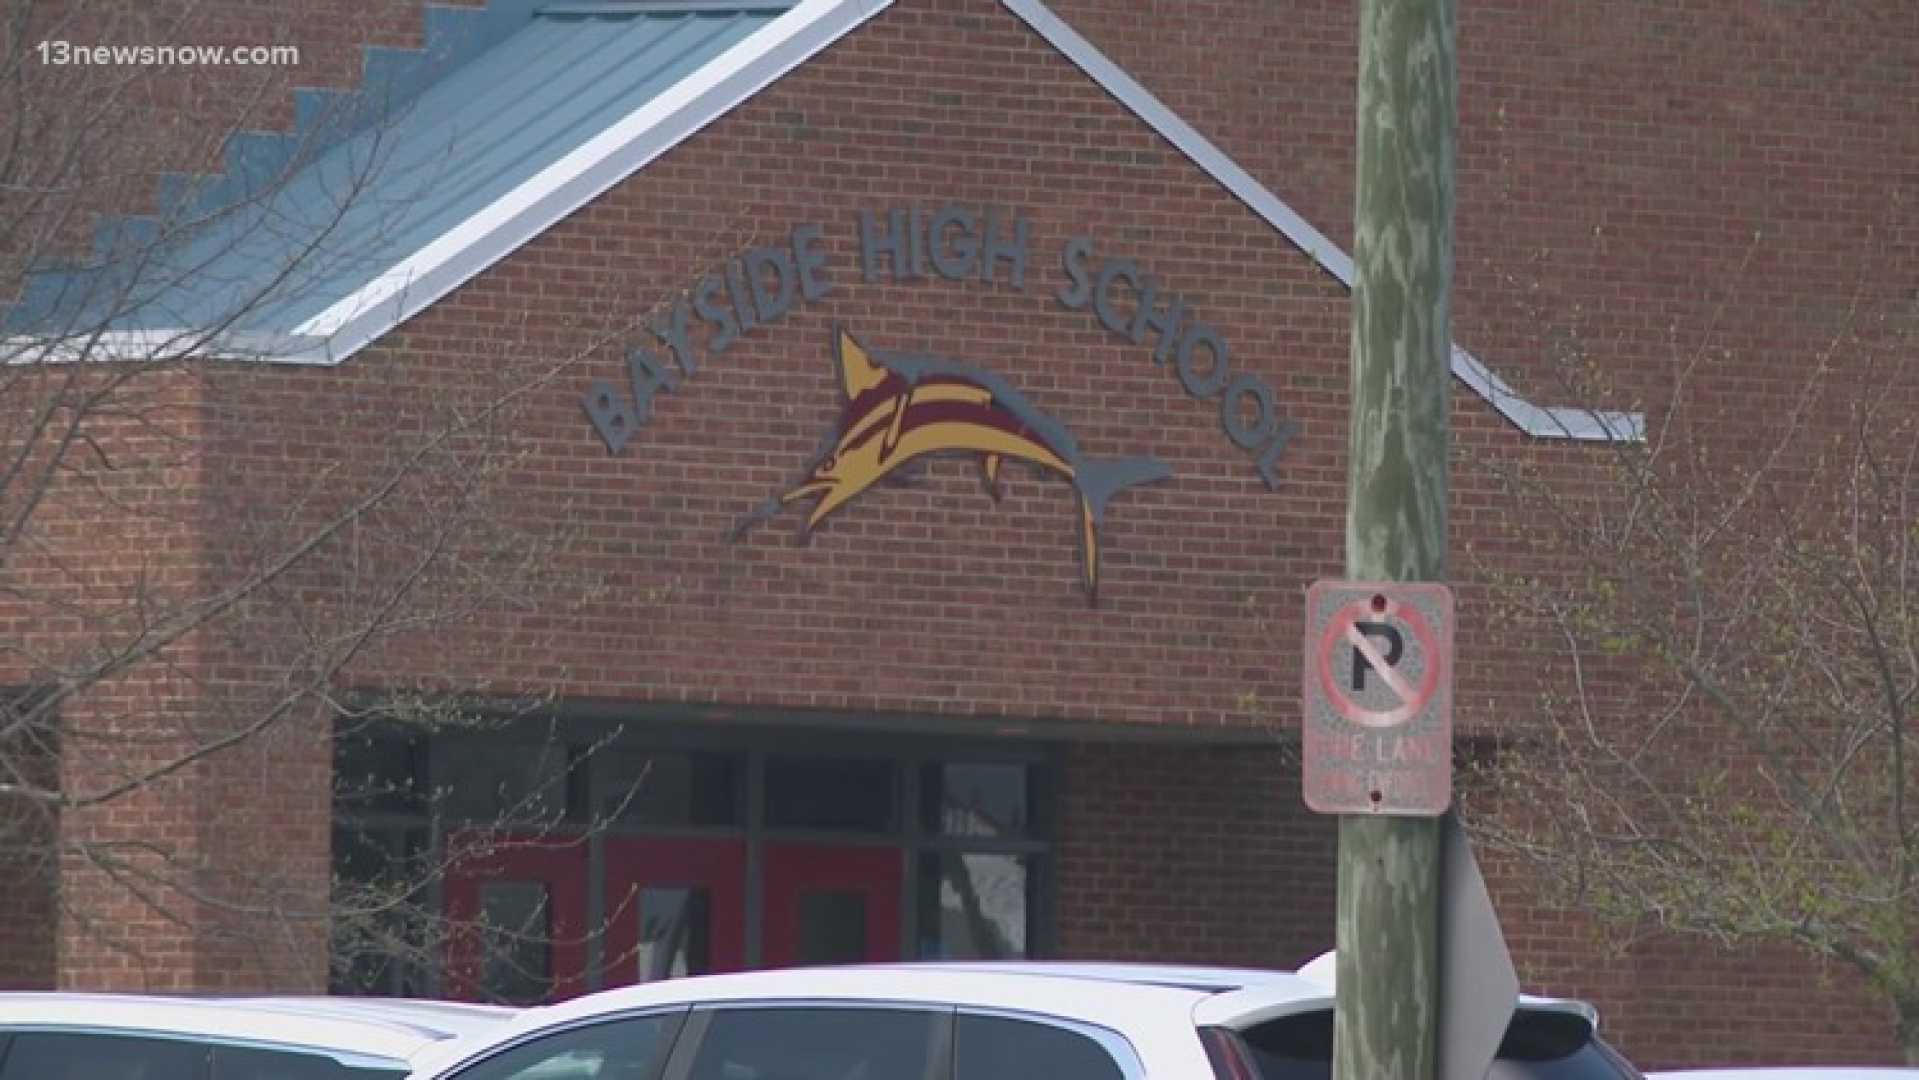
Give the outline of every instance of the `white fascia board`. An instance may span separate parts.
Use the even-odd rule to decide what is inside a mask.
[[[893,0],[804,0],[603,132],[385,272],[364,287],[294,329],[296,335],[328,338],[325,362],[337,364],[537,236],[892,4]]]
[[[202,329],[175,327],[81,333],[59,338],[25,335],[0,338],[0,363],[15,365],[96,362],[168,362],[194,360],[257,361],[301,365],[331,365],[325,338],[257,332],[232,332],[210,335]]]
[[[1351,257],[1176,114],[1038,0],[1001,0],[1004,6],[1081,69],[1099,85],[1349,289],[1353,286],[1354,269]],[[1529,436],[1587,441],[1640,441],[1645,437],[1642,414],[1539,406],[1520,396],[1468,351],[1454,343],[1451,353],[1451,372]]]

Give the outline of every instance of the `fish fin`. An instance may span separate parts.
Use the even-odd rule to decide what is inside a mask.
[[[1170,478],[1174,474],[1168,465],[1151,458],[1132,458],[1085,462],[1077,466],[1072,479],[1087,503],[1092,520],[1096,523],[1102,519],[1106,504],[1118,492],[1130,487]]]
[[[893,414],[886,434],[882,443],[881,460],[888,458],[897,446],[900,438],[904,417],[911,406],[914,391],[910,389],[895,400]]]
[[[1002,462],[1002,455],[997,453],[988,453],[981,459],[983,481],[986,491],[996,502],[1000,500],[1002,494],[999,481],[999,473]]]
[[[844,327],[836,324],[834,328],[834,353],[846,399],[851,402],[862,393],[879,385],[887,377],[887,370],[875,362],[867,351]]]
[[[784,507],[785,503],[777,496],[765,500],[752,511],[738,520],[729,534],[729,541],[736,543],[744,539],[747,533],[759,524],[777,515]]]
[[[1172,476],[1172,470],[1162,462],[1147,457],[1085,462],[1075,469],[1073,481],[1081,496],[1082,519],[1082,550],[1084,557],[1084,573],[1090,602],[1097,606],[1099,555],[1098,526],[1102,520],[1106,504],[1118,492],[1132,486],[1166,479]]]
[[[1081,501],[1082,518],[1081,543],[1083,579],[1090,604],[1097,606],[1098,573],[1100,557],[1097,520],[1090,500],[1082,496]]]

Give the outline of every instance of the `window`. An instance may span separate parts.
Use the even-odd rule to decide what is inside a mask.
[[[929,835],[1013,838],[1026,837],[1032,832],[1032,804],[1029,768],[1016,764],[936,763],[924,765],[921,776],[921,825]]]
[[[409,1072],[405,1063],[347,1065],[318,1051],[227,1046],[178,1038],[148,1038],[110,1034],[28,1032],[15,1036],[0,1075],[5,1080],[279,1080],[400,1080]]]
[[[342,812],[418,814],[426,812],[429,799],[426,765],[426,744],[423,738],[385,735],[363,728],[341,733],[335,742],[335,803]]]
[[[940,851],[920,855],[918,885],[920,958],[932,960],[985,960],[1024,959],[1029,955],[1027,936],[1032,855]]]
[[[334,918],[330,920],[331,956],[330,991],[352,995],[419,996],[429,993],[428,980],[418,958],[426,952],[434,915],[412,898],[423,881],[429,880],[436,866],[427,828],[368,825],[338,819],[332,832]]]
[[[648,752],[602,749],[594,754],[596,814],[628,825],[731,827],[741,824],[742,767],[738,756],[707,753]]]
[[[553,930],[552,900],[547,885],[539,881],[502,880],[485,882],[480,888],[483,947],[483,991],[491,1001],[528,1005],[543,1003],[551,996],[554,978],[552,950]]]
[[[402,1080],[408,1073],[407,1065],[396,1062],[389,1066],[348,1066],[333,1058],[319,1054],[265,1049],[217,1046],[212,1053],[212,1080]]]
[[[867,1008],[765,1008],[716,1011],[699,1049],[688,1080],[915,1080],[929,1076],[936,1064],[933,1053],[935,1031],[943,1015],[932,1011]]]
[[[706,888],[676,887],[641,889],[637,914],[640,921],[638,953],[639,982],[648,982],[703,974],[711,972],[711,928],[712,922],[710,892]]]
[[[668,1051],[685,1015],[681,1011],[626,1019],[569,1030],[524,1043],[469,1066],[456,1074],[457,1080],[651,1080],[662,1055]]]
[[[1122,1080],[1124,1072],[1108,1051],[1090,1036],[1050,1024],[1006,1018],[961,1014],[956,1021],[956,1080]]]
[[[26,1032],[15,1035],[0,1074],[0,1080],[195,1080],[206,1075],[210,1047],[180,1040],[83,1033]]]
[[[552,739],[536,743],[511,742],[472,734],[444,737],[434,748],[434,777],[436,785],[445,791],[445,810],[456,820],[492,823],[550,823],[582,817],[585,773],[581,749]]]
[[[771,828],[865,832],[886,832],[894,822],[894,764],[889,760],[792,757],[769,757],[765,765],[765,823]]]
[[[333,919],[329,986],[336,993],[411,996],[453,994],[528,1004],[601,986],[744,968],[886,959],[1019,959],[1044,956],[1050,945],[1053,797],[1044,747],[977,740],[805,730],[796,716],[779,717],[778,734],[662,716],[622,732],[611,717],[555,714],[431,730],[342,718],[334,739]],[[464,838],[484,832],[519,838],[552,834],[578,843],[578,858],[526,866],[465,851]],[[882,851],[892,860],[885,873],[781,873],[779,851],[803,845],[846,864]],[[486,930],[446,944],[447,904],[459,906],[461,924]]]
[[[1488,1076],[1490,1080],[1638,1080],[1639,1074],[1594,1036],[1583,1016],[1527,1009],[1516,1013]],[[1330,1080],[1334,1014],[1327,1009],[1266,1022],[1240,1033],[1258,1065],[1260,1080]]]
[[[808,889],[798,894],[799,939],[797,945],[797,960],[802,965],[826,965],[859,963],[867,958],[868,930],[867,895],[861,891]]]
[[[1640,1074],[1595,1036],[1584,1016],[1539,1010],[1518,1011],[1501,1044],[1497,1059],[1488,1074],[1488,1080],[1638,1080]]]

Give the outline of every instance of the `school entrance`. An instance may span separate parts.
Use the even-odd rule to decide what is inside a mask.
[[[410,939],[412,947],[341,954],[355,945],[336,934],[334,989],[354,993],[429,993],[470,1000],[535,1004],[619,985],[742,969],[923,959],[1014,959],[1045,955],[1050,935],[1051,808],[1055,755],[1045,744],[809,729],[770,721],[723,729],[573,716],[504,723],[493,729],[408,737],[371,727],[341,736],[334,841],[336,878],[347,884],[440,873],[422,889],[412,927],[397,910],[385,940]],[[363,778],[372,793],[356,800],[349,793]]]

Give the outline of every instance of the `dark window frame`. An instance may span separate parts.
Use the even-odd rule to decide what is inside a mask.
[[[556,736],[569,746],[569,807],[584,806],[585,815],[570,815],[564,827],[589,826],[586,925],[602,925],[606,868],[603,840],[606,836],[739,837],[747,844],[745,958],[749,968],[763,964],[762,845],[770,840],[898,848],[902,854],[899,956],[918,960],[920,908],[918,866],[923,852],[1032,855],[1026,902],[1026,956],[1039,960],[1054,955],[1057,938],[1057,828],[1064,784],[1065,742],[1035,738],[996,738],[913,729],[914,718],[901,718],[901,730],[880,732],[851,726],[805,726],[812,718],[803,713],[769,710],[725,717],[750,723],[705,724],[698,709],[659,705],[563,704],[506,722],[508,714],[475,712],[500,725],[485,732],[504,745],[539,746]],[[742,826],[677,826],[597,821],[602,777],[594,760],[577,761],[573,750],[604,740],[624,753],[721,753],[737,757]],[[769,828],[765,823],[765,764],[768,757],[881,758],[891,764],[893,828],[884,833]],[[1028,769],[1029,835],[1020,838],[934,834],[923,827],[920,798],[923,770],[933,764],[1015,765]],[[461,826],[435,800],[424,814],[383,811],[346,812],[334,805],[332,826],[378,831],[426,827],[430,853],[444,852],[447,835]],[[386,980],[394,992],[437,994],[443,985],[437,962],[424,971],[393,972]],[[429,792],[448,782],[440,737],[428,741],[425,767]],[[597,934],[588,941],[587,991],[606,987],[603,944]],[[356,733],[390,730],[378,721],[342,718]],[[437,881],[425,891],[422,903],[438,910],[444,901]]]

